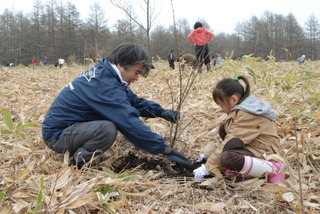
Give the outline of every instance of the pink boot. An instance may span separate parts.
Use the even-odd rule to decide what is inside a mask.
[[[267,175],[268,177],[268,181],[271,183],[282,183],[284,180],[284,174],[280,173],[282,167],[282,163],[274,161],[269,161],[249,156],[244,156],[245,160],[245,162],[243,168],[240,172],[243,176],[250,175],[248,176],[257,177],[261,177]]]
[[[230,176],[236,176],[240,174],[239,172],[230,170],[229,169],[225,169],[223,170],[225,174],[225,175]]]

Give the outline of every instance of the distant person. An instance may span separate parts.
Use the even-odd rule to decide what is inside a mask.
[[[139,79],[140,75],[146,77],[150,69],[150,57],[146,50],[140,45],[132,43],[124,43],[115,48],[107,57],[74,79],[65,87],[61,91],[52,104],[42,124],[42,132],[44,141],[47,146],[58,153],[63,153],[68,151],[73,158],[72,164],[80,168],[93,157],[102,153],[114,144],[118,131],[122,133],[134,146],[145,151],[155,155],[159,154],[163,154],[171,160],[186,166],[192,167],[191,161],[187,159],[180,153],[174,150],[167,144],[164,138],[151,130],[148,126],[144,124],[140,117],[153,118],[162,118],[170,122],[174,123],[179,120],[179,112],[171,109],[163,109],[161,105],[155,102],[139,97],[130,89],[130,85]]]
[[[181,64],[181,68],[183,72],[184,70],[186,66],[186,65],[192,68],[192,69],[196,69],[198,65],[198,62],[195,56],[191,54],[185,54],[181,56],[180,56],[179,60]]]
[[[212,56],[212,64],[211,62],[212,66],[214,66],[216,65],[216,60],[215,56]]]
[[[60,57],[58,61],[59,67],[61,69],[65,62],[65,60]]]
[[[176,59],[175,55],[174,54],[174,50],[171,50],[171,51],[168,57],[169,66],[173,69],[175,68],[175,64],[174,63]]]
[[[43,62],[44,65],[47,65],[49,60],[47,57],[45,57],[42,62]]]
[[[31,62],[33,66],[33,69],[37,68],[36,67],[37,61],[36,57],[33,57]]]
[[[207,68],[207,72],[211,70],[210,61],[210,56],[209,52],[208,43],[210,42],[214,35],[213,33],[204,28],[203,29],[202,23],[198,22],[196,22],[194,26],[194,30],[188,35],[188,38],[191,44],[195,45],[195,54],[198,61],[198,72],[200,73],[202,72],[202,68],[203,62],[206,66]]]
[[[303,64],[305,61],[305,55],[302,55],[302,56],[298,58],[298,62],[299,64]]]
[[[222,62],[220,56],[217,56],[216,59],[216,65],[221,65]]]
[[[8,68],[9,66],[10,68],[14,66],[14,63],[10,62],[9,62],[6,64]]]

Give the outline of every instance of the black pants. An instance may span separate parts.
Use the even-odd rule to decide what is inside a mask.
[[[175,68],[174,61],[175,60],[168,60],[169,64],[169,65],[173,70]]]
[[[112,122],[104,120],[97,121],[93,121],[74,124],[68,127],[63,131],[58,139],[51,142],[46,143],[51,149],[59,153],[63,153],[67,151],[72,155],[77,162],[85,162],[89,161],[92,157],[100,154],[108,149],[114,142],[116,138],[117,134],[117,128]]]
[[[202,67],[203,63],[203,61],[205,65],[209,65],[210,64],[210,60],[209,49],[207,44],[201,46],[200,45],[196,45],[195,47],[195,51],[196,57],[198,61],[198,66],[201,67]]]

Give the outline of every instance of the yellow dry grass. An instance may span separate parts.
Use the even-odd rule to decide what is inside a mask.
[[[303,201],[304,213],[320,213],[320,201],[320,87],[318,81],[320,77],[320,61],[308,62],[301,66],[294,62],[259,62],[254,58],[249,57],[243,61],[224,61],[223,67],[216,67],[210,72],[204,72],[197,76],[181,109],[180,134],[175,144],[175,149],[182,152],[192,159],[196,159],[206,144],[218,140],[217,128],[225,117],[211,99],[212,90],[216,82],[225,77],[234,77],[238,75],[245,75],[250,79],[253,95],[270,102],[278,117],[279,134],[283,148],[282,155],[288,166],[286,170],[287,178],[284,184],[269,184],[263,179],[252,179],[241,182],[235,182],[214,177],[196,185],[191,177],[167,177],[163,169],[143,170],[139,167],[117,174],[108,169],[114,160],[131,152],[148,159],[156,159],[172,164],[160,155],[153,156],[137,150],[119,134],[115,145],[106,154],[112,157],[100,167],[85,168],[79,172],[68,166],[68,155],[56,154],[43,144],[41,136],[41,124],[52,101],[63,87],[86,68],[81,66],[67,67],[60,70],[52,67],[44,67],[35,69],[18,67],[0,71],[1,103],[0,109],[9,111],[16,125],[31,121],[37,125],[21,130],[25,135],[24,139],[16,134],[1,134],[0,139],[0,213],[141,213],[296,213],[301,213]],[[156,69],[152,70],[148,78],[142,78],[132,86],[133,91],[141,97],[159,102],[165,108],[176,108],[179,95],[179,70],[169,70],[167,62],[155,62]],[[168,122],[156,118],[144,120],[154,131],[169,138],[170,126]],[[182,75],[184,88],[191,71],[187,70]],[[0,116],[0,130],[8,129],[2,116]],[[301,171],[301,181],[299,181],[298,169]],[[302,190],[302,201],[300,197],[300,183]],[[296,122],[297,140],[294,128]],[[296,158],[299,151],[299,160]]]

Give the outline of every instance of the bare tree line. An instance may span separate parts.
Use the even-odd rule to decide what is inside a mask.
[[[136,42],[144,45],[155,59],[162,58],[166,59],[171,50],[175,48],[174,30],[172,26],[154,25],[160,11],[156,11],[155,1],[145,0],[139,6],[144,7],[145,17],[139,17],[135,14],[134,5],[131,5],[131,1],[110,1],[116,6],[123,10],[128,18],[120,19],[115,23],[108,23],[106,16],[109,11],[104,11],[98,3],[93,3],[88,11],[89,15],[87,19],[82,20],[76,6],[70,2],[51,0],[43,1],[35,0],[31,14],[24,14],[23,12],[6,9],[0,16],[0,58],[3,65],[9,63],[29,65],[32,57],[36,57],[40,60],[45,57],[49,57],[49,63],[53,64],[61,57],[66,59],[68,63],[84,63],[86,59],[100,59],[104,57],[116,46],[124,42]],[[254,16],[246,21],[235,23],[235,31],[231,34],[222,33],[216,34],[210,45],[211,56],[218,54],[225,58],[235,58],[248,54],[265,59],[272,57],[278,60],[294,60],[303,54],[313,60],[318,60],[320,56],[320,24],[315,15],[311,14],[303,26],[299,25],[293,14],[283,15],[275,14],[267,11],[258,18]],[[190,23],[185,19],[180,19],[175,22],[177,39],[180,47],[179,54],[194,53],[192,45],[188,42],[187,35],[191,32],[194,23]],[[209,20],[200,20],[206,28],[210,29]],[[147,20],[145,24],[137,20]]]

